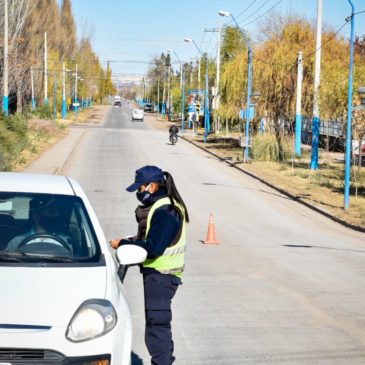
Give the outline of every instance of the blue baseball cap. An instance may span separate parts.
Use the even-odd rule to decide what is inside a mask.
[[[130,192],[134,192],[134,191],[138,190],[139,187],[144,184],[148,184],[152,182],[160,182],[164,180],[164,176],[163,171],[159,168],[155,166],[145,166],[135,171],[135,179],[134,183],[127,187],[126,190]]]

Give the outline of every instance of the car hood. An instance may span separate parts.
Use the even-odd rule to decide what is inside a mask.
[[[0,325],[62,326],[66,327],[77,309],[85,300],[95,298],[104,299],[106,290],[106,267],[74,267],[70,268],[62,267],[12,267],[0,267]]]

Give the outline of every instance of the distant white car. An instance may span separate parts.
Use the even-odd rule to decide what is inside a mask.
[[[143,121],[144,117],[144,111],[141,109],[133,109],[132,114],[132,121],[135,120],[139,120]]]
[[[146,253],[143,249],[130,245],[118,248],[116,258],[105,238],[95,213],[80,185],[72,179],[60,176],[0,172],[0,293],[0,364],[74,364],[129,365],[131,358],[132,327],[130,310],[126,301],[121,280],[128,266],[145,261]]]

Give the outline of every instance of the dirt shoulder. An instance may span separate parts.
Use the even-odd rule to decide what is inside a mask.
[[[350,202],[350,207],[346,210],[343,209],[344,199],[344,192],[343,163],[334,161],[325,163],[320,160],[318,170],[314,171],[310,170],[308,159],[298,160],[293,160],[283,163],[259,161],[252,161],[244,164],[242,160],[242,148],[233,147],[230,143],[218,143],[209,139],[205,144],[201,138],[185,137],[190,142],[212,153],[218,157],[224,159],[233,166],[265,182],[290,196],[292,198],[343,224],[355,229],[365,231],[365,192],[363,181],[365,181],[365,173],[364,168],[359,175],[357,183],[357,196],[355,196],[356,183],[352,183]],[[354,167],[353,177],[356,172]]]
[[[289,196],[293,199],[313,209],[346,226],[365,232],[365,167],[359,171],[354,166],[351,177],[351,187],[350,206],[348,210],[343,210],[344,194],[344,166],[339,154],[329,154],[321,151],[319,158],[319,168],[315,172],[309,169],[309,152],[304,148],[303,158],[299,160],[290,160],[282,163],[259,161],[250,161],[250,163],[243,163],[243,149],[237,145],[236,138],[227,138],[218,135],[209,137],[206,143],[203,142],[202,130],[195,137],[190,129],[183,134],[184,139],[225,161],[229,164]],[[171,124],[157,115],[153,124],[151,118],[151,126],[158,129],[167,129]]]
[[[59,119],[55,121],[35,118],[28,121],[28,132],[29,142],[27,147],[21,153],[18,163],[13,167],[12,171],[16,171],[18,172],[26,170],[49,149],[56,144],[70,135],[70,126],[77,124],[97,124],[103,121],[110,107],[105,105],[94,105],[94,106],[79,112],[77,119],[74,113],[70,113],[68,118],[64,120]]]

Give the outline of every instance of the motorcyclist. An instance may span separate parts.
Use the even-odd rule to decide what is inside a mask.
[[[179,130],[178,126],[175,123],[169,128],[170,140],[174,137],[177,142],[177,134]]]

